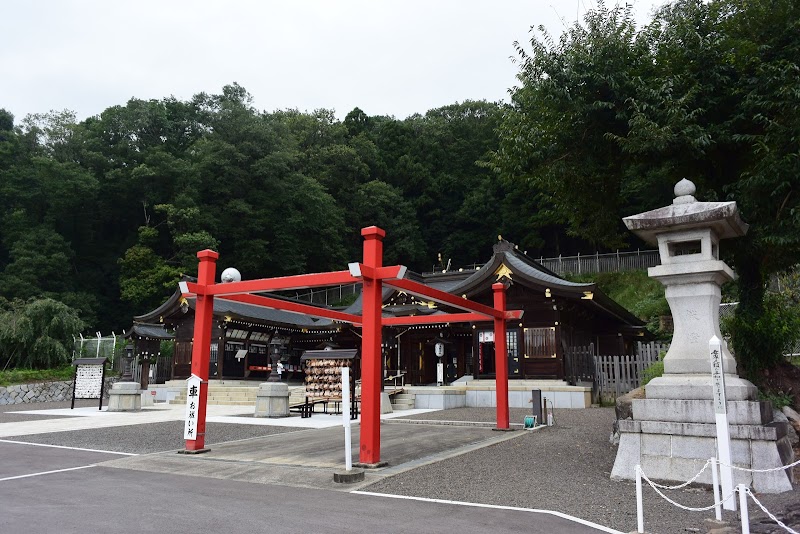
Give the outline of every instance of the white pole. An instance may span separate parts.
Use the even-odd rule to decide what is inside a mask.
[[[644,533],[643,505],[642,490],[642,482],[641,469],[640,465],[635,465],[636,479],[636,487],[637,509],[637,533]]]
[[[100,332],[98,331],[97,333],[96,331],[97,341],[96,358],[99,358],[100,354],[100,348],[102,336]]]
[[[350,390],[349,367],[341,367],[342,387],[342,410],[343,422],[345,433],[345,451],[346,471],[352,470],[352,458],[351,435],[350,404]]]
[[[715,506],[715,518],[717,521],[721,521],[722,517],[720,499],[719,473],[718,471],[719,467],[716,458],[710,458],[711,466],[713,491]]]
[[[744,484],[740,484],[736,487],[739,494],[740,511],[740,516],[742,527],[742,534],[750,534],[749,523],[749,515],[747,505],[747,500],[746,493],[747,489]]]
[[[723,362],[720,340],[714,335],[709,342],[709,348],[711,363],[713,398],[716,421],[718,457],[720,464],[720,475],[723,497],[726,499],[722,506],[727,510],[736,511],[736,501],[733,495],[734,488],[731,455],[731,449],[726,402]]]

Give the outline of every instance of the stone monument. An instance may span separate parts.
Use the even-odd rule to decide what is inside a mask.
[[[260,384],[257,393],[255,408],[255,417],[265,417],[272,418],[289,417],[289,398],[290,394],[287,384],[280,382],[266,382]]]
[[[735,278],[731,268],[719,258],[719,240],[745,235],[749,227],[740,218],[735,202],[699,202],[694,198],[695,185],[684,178],[674,187],[675,197],[672,205],[624,218],[627,228],[646,241],[658,245],[662,264],[649,269],[648,275],[664,284],[674,323],[673,341],[664,359],[664,375],[647,383],[645,398],[632,401],[633,418],[619,421],[620,441],[616,459],[611,475],[613,479],[634,479],[637,463],[651,479],[686,481],[695,475],[710,457],[716,457],[716,432],[708,341],[714,336],[722,340],[719,325],[719,308],[722,284]],[[774,468],[793,462],[793,455],[785,423],[773,422],[771,403],[757,400],[757,387],[737,375],[736,362],[723,341],[722,356],[733,465],[750,469]],[[734,470],[735,484],[744,483],[760,492],[775,493],[791,490],[791,470],[757,473]],[[697,480],[702,483],[711,483],[710,469]]]
[[[136,412],[141,411],[142,401],[142,391],[139,383],[133,382],[115,382],[109,393],[109,401],[107,411],[112,412],[125,412],[132,411]]]

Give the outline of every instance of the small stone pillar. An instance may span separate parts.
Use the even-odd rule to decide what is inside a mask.
[[[722,284],[734,278],[734,273],[719,257],[719,240],[745,235],[749,227],[740,218],[735,202],[699,202],[694,198],[695,185],[684,178],[674,187],[675,197],[672,205],[624,218],[626,226],[645,241],[658,244],[661,264],[648,270],[648,275],[664,284],[666,297],[673,315],[674,329],[672,344],[664,359],[664,375],[646,384],[645,398],[632,400],[632,419],[619,420],[620,442],[611,476],[615,479],[635,479],[634,466],[639,464],[647,476],[653,479],[684,481],[695,475],[709,458],[716,456],[715,438],[716,434],[709,342],[713,335],[722,340],[719,325],[719,308]],[[736,375],[736,363],[724,341],[721,346],[733,464],[749,469],[768,469],[791,463],[793,457],[785,423],[773,422],[770,403],[757,401],[757,387]],[[791,490],[792,472],[781,470],[767,473],[735,472],[735,483],[745,483],[759,492],[774,493]],[[698,482],[711,483],[711,477],[707,469]]]
[[[141,411],[141,393],[140,384],[135,382],[115,382],[109,393],[109,401],[107,411],[112,412],[127,412],[132,411],[136,412]]]
[[[287,384],[279,382],[266,382],[260,384],[257,394],[255,408],[255,417],[264,417],[277,418],[289,416],[289,389]]]

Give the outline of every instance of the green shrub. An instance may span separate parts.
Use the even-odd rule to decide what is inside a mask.
[[[770,401],[775,409],[779,410],[787,406],[791,407],[793,404],[793,399],[791,395],[783,392],[767,392],[759,391],[759,396],[760,400]]]
[[[644,386],[648,383],[653,379],[662,376],[664,372],[664,361],[657,361],[652,364],[646,368],[643,372],[641,385]]]
[[[0,387],[19,384],[54,381],[62,381],[71,380],[74,375],[74,367],[69,365],[51,369],[40,370],[20,369],[13,369],[4,371],[0,371]]]

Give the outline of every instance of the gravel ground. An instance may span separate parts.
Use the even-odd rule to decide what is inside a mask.
[[[610,474],[617,450],[608,440],[614,418],[614,408],[595,408],[585,410],[555,410],[555,426],[531,432],[521,431],[518,438],[487,447],[396,475],[368,487],[368,491],[561,511],[626,532],[636,531],[635,483],[631,481],[610,481]],[[674,534],[689,532],[706,532],[704,518],[714,518],[713,512],[689,512],[678,509],[667,503],[646,487],[644,493],[646,530],[653,533]],[[441,420],[496,421],[494,409],[463,408],[410,416],[410,419]],[[669,492],[670,497],[686,506],[701,507],[714,502],[710,488],[694,488]],[[774,513],[783,511],[800,502],[800,489],[792,492],[776,495],[758,495],[760,501]],[[530,411],[511,409],[511,422],[521,422]],[[726,511],[725,519],[735,528],[740,528],[736,515]],[[758,521],[755,505],[750,502],[751,524]]]

